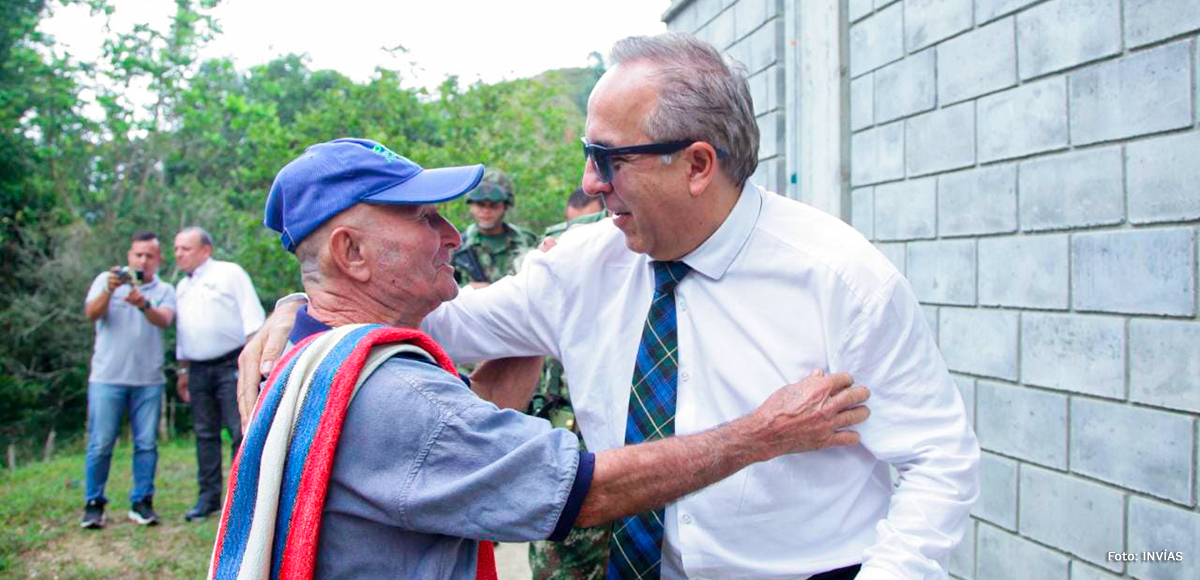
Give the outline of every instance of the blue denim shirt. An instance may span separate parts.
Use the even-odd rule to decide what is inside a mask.
[[[460,379],[423,360],[396,357],[383,364],[363,384],[348,409],[336,453],[322,518],[317,555],[316,578],[350,578],[475,579],[477,540],[520,541],[563,538],[573,525],[591,482],[593,455],[579,451],[577,438],[569,431],[552,428],[548,422],[510,410],[502,410],[476,396]],[[300,311],[292,341],[327,327]]]

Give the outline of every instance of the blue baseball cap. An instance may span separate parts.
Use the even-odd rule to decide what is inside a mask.
[[[475,188],[480,182],[484,169],[483,165],[426,169],[374,141],[363,139],[343,138],[311,146],[301,156],[287,164],[276,176],[265,206],[264,226],[280,233],[281,244],[290,252],[294,252],[297,244],[331,218],[358,203],[427,204],[452,200]]]

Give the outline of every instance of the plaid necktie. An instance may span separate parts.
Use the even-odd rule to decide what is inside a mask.
[[[678,362],[677,357],[676,315],[674,291],[676,286],[691,269],[682,262],[657,262],[652,262],[655,275],[655,290],[644,328],[635,364],[625,439],[627,445],[672,436],[674,432]],[[659,509],[620,519],[614,524],[607,574],[608,580],[657,580],[660,575],[664,509]]]

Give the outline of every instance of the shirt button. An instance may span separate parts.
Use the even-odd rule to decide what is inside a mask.
[[[686,381],[690,380],[689,379],[689,375],[687,372],[683,372],[682,374],[681,372],[681,380]]]
[[[680,310],[685,311],[687,310],[687,303],[683,299],[679,299],[678,302],[678,306]]]
[[[688,514],[684,514],[681,519],[684,524],[691,524],[692,522],[692,517]]]

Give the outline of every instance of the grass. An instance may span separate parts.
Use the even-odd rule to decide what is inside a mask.
[[[160,443],[154,505],[162,520],[159,526],[148,527],[136,525],[126,517],[131,479],[131,448],[127,437],[122,437],[115,452],[107,488],[107,526],[101,530],[85,530],[78,526],[83,504],[84,452],[61,454],[46,462],[27,464],[14,474],[5,470],[0,476],[0,579],[31,578],[71,579],[112,578],[153,579],[162,578],[202,578],[206,573],[217,524],[215,516],[199,523],[185,523],[183,515],[196,499],[194,440],[186,437]],[[223,466],[228,469],[228,441]]]

